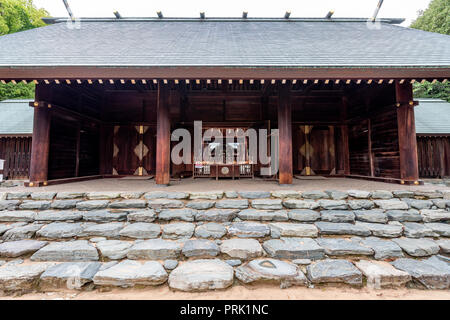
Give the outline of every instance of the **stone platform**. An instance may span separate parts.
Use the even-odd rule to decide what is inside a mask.
[[[251,285],[259,283],[271,283],[280,287],[345,285],[357,287],[386,288],[403,286],[430,289],[450,289],[450,191],[389,191],[385,190],[311,191],[278,190],[274,191],[220,191],[198,192],[164,191],[138,192],[81,192],[27,191],[0,193],[0,291],[5,294],[37,291],[78,290],[101,288],[167,285],[174,290],[193,291],[224,289],[234,285]]]

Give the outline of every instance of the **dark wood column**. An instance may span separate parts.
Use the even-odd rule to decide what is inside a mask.
[[[279,89],[278,106],[278,118],[279,140],[279,184],[292,184],[293,178],[293,166],[292,143],[292,125],[291,118],[292,114],[291,110],[290,91],[290,87],[289,83],[284,85],[280,85]]]
[[[415,127],[414,106],[412,86],[409,82],[401,84],[396,81],[397,120],[398,124],[398,134],[400,158],[400,178],[403,183],[413,183],[418,184],[419,177],[418,170],[418,166],[417,145]]]
[[[51,105],[41,99],[45,98],[43,91],[42,85],[37,85],[36,90],[34,108],[33,134],[32,141],[32,148],[30,164],[30,181],[29,186],[33,187],[34,186],[46,185],[48,178],[48,161],[49,157],[50,135],[51,113]]]
[[[160,81],[158,85],[157,116],[157,136],[156,159],[156,183],[160,185],[168,185],[170,181],[170,125],[169,102],[169,87]]]

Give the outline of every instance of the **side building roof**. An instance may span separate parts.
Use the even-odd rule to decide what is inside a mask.
[[[416,133],[423,135],[450,135],[450,103],[443,100],[437,99],[415,99],[419,101],[419,105],[415,109],[415,117]]]
[[[30,135],[32,135],[33,129],[34,109],[29,106],[29,103],[34,100],[5,100],[0,102],[0,136]]]

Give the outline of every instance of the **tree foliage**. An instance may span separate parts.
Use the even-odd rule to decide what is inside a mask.
[[[39,9],[34,6],[32,0],[0,0],[0,36],[3,35],[27,30],[45,25],[46,24],[40,19],[49,15],[44,9]],[[16,85],[10,83],[6,84],[0,84],[0,101],[6,99],[26,99],[34,97],[34,83],[26,84],[20,83]]]
[[[420,13],[418,18],[411,24],[411,28],[450,35],[450,0],[433,0],[425,11]],[[446,100],[450,102],[450,83],[443,84],[439,83],[432,84],[428,82],[422,84],[417,82],[414,86],[414,96],[421,98],[438,98]]]

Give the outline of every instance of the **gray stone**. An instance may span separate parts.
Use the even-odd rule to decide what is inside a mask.
[[[360,244],[359,239],[352,238],[350,239],[341,239],[325,238],[317,239],[318,244],[325,249],[325,253],[330,256],[349,255],[373,255],[374,251],[370,248]]]
[[[97,211],[98,210],[94,211],[91,211],[83,212],[83,218],[85,221],[96,222],[101,222],[122,221],[126,221],[128,212],[124,211],[99,210]]]
[[[278,210],[283,209],[282,203],[282,199],[256,199],[251,201],[251,203],[252,207],[256,209],[269,210]]]
[[[354,211],[357,220],[365,222],[376,223],[387,223],[388,219],[386,214],[385,214],[383,210],[375,209],[373,210],[358,210]]]
[[[403,286],[411,280],[411,276],[406,272],[395,269],[393,266],[386,262],[362,260],[355,263],[356,267],[364,274],[367,279],[367,287],[374,289],[389,288],[394,287]]]
[[[314,222],[320,219],[320,213],[316,211],[308,209],[297,209],[293,210],[289,210],[288,212],[288,216],[290,220],[291,220],[302,222]]]
[[[161,228],[159,224],[148,223],[138,222],[139,223],[134,223],[127,225],[119,232],[120,236],[125,237],[141,239],[150,239],[159,237],[161,233]]]
[[[230,260],[225,260],[226,263],[231,266],[234,267],[238,266],[242,264],[242,261],[238,259],[228,259]]]
[[[47,210],[45,211],[41,211],[36,213],[35,218],[36,221],[72,221],[81,220],[83,217],[82,213],[78,211],[63,211]]]
[[[73,223],[57,222],[53,222],[41,228],[36,234],[39,237],[51,239],[73,238],[81,234],[83,230],[82,223]]]
[[[441,252],[442,253],[446,254],[450,254],[450,239],[442,239],[435,242],[440,246]]]
[[[161,220],[169,221],[174,220],[178,220],[191,222],[194,221],[194,218],[196,211],[192,209],[188,209],[184,208],[186,209],[170,209],[162,210],[159,214],[158,218]]]
[[[224,192],[222,191],[208,191],[206,192],[191,192],[189,196],[189,199],[193,200],[198,199],[215,200],[220,199],[223,197]]]
[[[177,191],[172,192],[154,191],[150,192],[145,193],[144,198],[149,199],[165,199],[163,198],[170,199],[174,199],[181,200],[189,198],[189,194],[185,192],[175,192]]]
[[[158,199],[154,200],[149,200],[148,202],[148,206],[158,212],[162,210],[162,209],[181,208],[184,206],[183,202],[179,200],[171,199]]]
[[[72,199],[83,198],[85,195],[85,193],[81,192],[58,192],[56,196],[56,199]]]
[[[129,287],[133,287],[137,285],[148,286],[160,285],[167,280],[167,273],[161,264],[156,261],[149,261],[142,263],[137,261],[125,260],[107,269],[98,272],[93,279],[95,285],[108,286],[114,286],[126,288]]]
[[[55,288],[74,289],[81,289],[86,284],[92,282],[95,275],[99,270],[102,264],[98,262],[67,262],[48,267],[40,277],[40,290],[51,290]]]
[[[127,255],[128,259],[139,260],[156,260],[175,259],[179,258],[181,250],[181,245],[173,241],[164,240],[160,239],[150,239],[152,240],[147,240],[136,243],[133,247],[131,247]]]
[[[34,221],[35,213],[36,212],[30,211],[0,211],[0,222],[30,222]]]
[[[97,250],[88,241],[84,240],[75,240],[77,241],[59,242],[52,242],[47,245],[39,250],[31,256],[31,261],[96,261],[99,259]]]
[[[398,259],[391,263],[396,269],[402,270],[408,273],[413,277],[414,281],[420,284],[428,289],[448,289],[450,285],[450,271],[443,269],[438,265],[431,263],[427,263],[427,261],[423,261],[412,259]]]
[[[92,200],[111,199],[115,199],[120,197],[120,193],[116,192],[103,192],[99,191],[101,192],[88,192],[86,195],[88,199]]]
[[[271,194],[270,192],[262,191],[240,191],[239,194],[242,198],[253,199],[259,199],[266,198],[270,198]]]
[[[86,210],[86,211],[102,209],[107,207],[109,203],[109,201],[107,200],[90,200],[88,201],[83,201],[79,202],[76,204],[76,208],[79,210]]]
[[[184,256],[188,257],[201,257],[205,258],[214,257],[218,255],[220,251],[218,246],[215,242],[208,240],[202,239],[200,240],[190,240],[186,241],[183,247],[182,252]]]
[[[141,198],[144,194],[146,192],[137,192],[130,191],[126,192],[122,192],[120,193],[120,197],[126,199],[137,199]]]
[[[450,200],[442,199],[431,199],[432,202],[437,208],[442,209],[447,209],[445,208],[450,207]]]
[[[225,191],[225,196],[228,198],[238,198],[239,196],[237,192],[235,191]]]
[[[275,198],[282,198],[282,199],[286,198],[290,198],[297,199],[301,198],[301,193],[291,190],[276,190],[278,191],[273,191],[271,192],[271,196]]]
[[[239,210],[235,209],[211,209],[207,210],[200,210],[195,213],[195,220],[198,221],[209,221],[222,222],[231,221],[236,217],[239,212]]]
[[[420,257],[433,255],[439,253],[440,249],[438,245],[434,241],[427,239],[398,238],[400,239],[394,239],[393,241],[399,245],[403,250],[411,256],[416,257]]]
[[[392,199],[393,197],[393,196],[392,192],[385,190],[376,190],[372,192],[371,197],[373,199]]]
[[[35,192],[31,193],[31,198],[34,200],[51,200],[55,197],[56,193],[57,192]]]
[[[374,258],[378,260],[382,260],[402,257],[404,256],[401,248],[394,242],[390,240],[385,240],[374,237],[369,237],[361,240],[362,245],[369,247],[374,250]]]
[[[113,202],[112,201],[109,205],[110,208],[118,209],[137,208],[145,208],[147,204],[145,200],[131,199],[127,200],[124,200]]]
[[[236,236],[240,238],[262,238],[270,235],[270,229],[267,225],[258,223],[250,222],[234,222],[228,230],[228,233],[233,236]]]
[[[201,259],[199,260],[189,261],[182,264],[172,271],[169,277],[168,283],[170,288],[185,291],[200,291],[220,289],[224,289],[231,286],[233,282],[234,274],[233,268],[223,261],[216,259],[211,259],[205,260]]]
[[[355,220],[355,216],[353,212],[354,211],[338,210],[324,210],[320,212],[322,221],[339,223],[354,222]]]
[[[50,207],[53,209],[59,209],[63,210],[72,209],[76,208],[76,204],[82,201],[83,200],[77,199],[79,200],[55,200],[52,202]]]
[[[373,236],[383,237],[387,238],[391,238],[400,237],[403,233],[403,227],[400,223],[400,225],[390,224],[368,223],[360,222],[356,222],[355,225],[359,227],[363,227],[369,230]]]
[[[195,232],[195,237],[204,238],[208,238],[219,239],[223,237],[227,232],[227,231],[226,227],[221,224],[215,223],[206,223],[204,224],[196,227]]]
[[[272,223],[268,225],[270,225],[272,238],[289,237],[317,237],[318,233],[317,227],[312,224],[306,224],[284,223]]]
[[[450,224],[442,223],[425,223],[424,226],[431,229],[435,234],[444,237],[450,237]]]
[[[449,211],[441,210],[431,210],[425,209],[420,211],[421,214],[424,222],[441,222],[450,221],[450,213]]]
[[[314,260],[323,258],[325,253],[324,249],[317,244],[317,242],[310,238],[283,238],[281,239],[276,239],[268,240],[263,243],[263,248],[271,257],[281,259],[309,259]]]
[[[220,248],[221,252],[231,258],[237,258],[243,260],[248,260],[259,257],[263,255],[263,251],[261,245],[257,240],[253,239],[229,239],[221,242]]]
[[[403,222],[404,228],[404,235],[409,238],[434,237],[439,235],[435,234],[432,229],[423,224],[418,223],[406,222],[404,224]]]
[[[308,266],[307,267],[307,276],[310,281],[315,284],[326,283],[343,283],[355,286],[362,286],[362,273],[350,262],[346,260],[342,260],[338,259],[334,260],[328,259],[326,260],[318,261]]]
[[[409,222],[420,222],[422,221],[422,217],[418,211],[414,209],[410,209],[408,210],[390,210],[386,212],[387,216],[390,221]]]
[[[377,206],[384,210],[406,210],[409,208],[407,203],[398,199],[391,199],[389,200],[376,200],[374,201]]]
[[[26,224],[28,225],[18,226],[8,230],[3,234],[2,239],[5,241],[11,241],[27,239],[31,239],[39,229],[41,229],[43,225],[41,224]]]
[[[117,238],[120,236],[120,232],[124,226],[124,223],[120,222],[108,222],[110,223],[94,224],[85,227],[82,234],[85,236],[101,236],[109,238]]]
[[[291,262],[297,265],[307,265],[311,264],[312,261],[309,259],[296,259]]]
[[[152,209],[148,209],[146,210],[136,211],[128,213],[127,218],[128,221],[133,222],[151,222],[155,221],[156,217],[156,213]]]
[[[107,238],[103,237],[92,237],[94,238],[90,238],[89,241],[93,243],[96,243],[107,240]]]
[[[195,226],[195,224],[191,223],[170,223],[172,224],[167,224],[163,226],[162,238],[165,239],[187,239],[191,238],[194,232]]]
[[[325,190],[325,191],[331,199],[336,200],[343,200],[348,198],[348,193],[343,191],[335,190]]]
[[[5,210],[16,210],[20,202],[19,200],[0,200],[0,211]]]
[[[178,261],[177,260],[167,259],[168,260],[164,260],[163,265],[166,270],[171,270],[175,269],[178,265]]]
[[[366,210],[374,208],[374,204],[373,201],[369,200],[350,200],[348,201],[348,205],[351,209],[355,210],[359,210],[364,209]]]
[[[401,190],[396,190],[398,191],[393,191],[393,193],[394,197],[399,198],[412,198],[414,197],[414,193],[413,191]]]
[[[329,197],[330,196],[326,193],[322,191],[313,190],[311,191],[306,191],[302,192],[302,197],[305,199],[315,199],[313,200],[322,199],[328,199]]]
[[[292,285],[301,285],[306,286],[307,282],[306,278],[302,271],[295,264],[273,259],[258,259],[249,262],[241,266],[236,269],[236,278],[242,282],[247,284],[250,283],[261,282],[265,281],[278,282],[284,287]]]
[[[371,231],[366,227],[359,225],[352,224],[348,223],[338,223],[320,222],[316,222],[315,224],[319,231],[320,235],[350,235],[367,236],[371,235]]]
[[[405,202],[412,208],[417,209],[419,210],[432,208],[431,207],[433,206],[433,202],[429,200],[420,200],[405,198],[401,200]]]
[[[282,203],[286,208],[291,209],[311,209],[311,210],[319,208],[319,204],[316,201],[312,200],[306,200],[288,199],[284,199]]]
[[[249,203],[247,199],[224,199],[226,200],[221,200],[215,203],[216,208],[221,209],[247,209],[249,205]]]
[[[104,240],[106,241],[101,241],[96,244],[97,249],[99,250],[102,256],[108,258],[108,259],[117,260],[122,259],[126,257],[129,250],[133,245],[133,243],[117,240]]]
[[[215,201],[193,201],[188,203],[187,203],[186,207],[191,209],[200,210],[205,210],[214,207],[215,203]]]
[[[415,192],[414,190],[414,195],[418,197],[433,198],[443,198],[443,194],[438,190],[432,191],[422,191],[416,190]]]
[[[6,200],[21,200],[26,199],[30,196],[31,192],[9,192],[7,195]]]
[[[357,199],[366,199],[370,198],[371,194],[371,192],[360,190],[348,190],[347,193],[348,193],[350,197]]]
[[[50,265],[46,263],[35,263],[33,264],[23,265],[7,266],[3,266],[0,270],[0,291],[9,292],[15,292],[26,293],[31,291],[35,289],[36,284],[39,277]]]
[[[239,212],[238,217],[242,220],[268,221],[288,221],[288,212],[285,210],[262,210],[250,209],[246,209]]]
[[[344,210],[348,209],[348,206],[346,201],[342,200],[319,200],[318,203],[320,207],[326,210]]]
[[[33,253],[45,246],[47,243],[46,241],[28,240],[21,240],[17,241],[5,242],[0,244],[0,257],[4,257],[13,258],[28,254]]]

